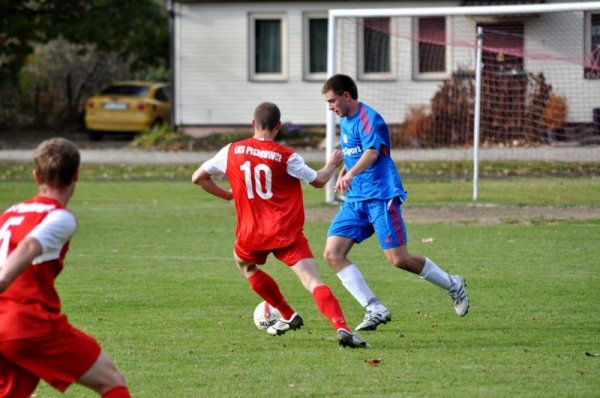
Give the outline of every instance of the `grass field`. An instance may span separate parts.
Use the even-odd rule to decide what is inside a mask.
[[[376,293],[391,308],[394,321],[362,336],[374,347],[369,350],[339,349],[333,330],[290,271],[270,257],[265,269],[277,279],[291,304],[306,320],[304,329],[274,338],[254,327],[251,313],[259,300],[234,266],[231,254],[235,222],[233,204],[215,199],[176,175],[180,172],[154,167],[125,179],[105,177],[124,174],[113,167],[88,168],[69,206],[78,214],[79,229],[73,240],[64,271],[56,282],[71,322],[96,337],[126,376],[134,397],[255,397],[270,396],[301,397],[357,396],[372,397],[596,397],[600,395],[600,358],[586,355],[600,352],[600,220],[516,222],[490,225],[420,224],[408,225],[410,252],[427,255],[448,271],[461,274],[467,279],[472,306],[466,318],[457,318],[447,294],[432,285],[388,265],[373,238],[354,248],[351,254]],[[588,176],[483,180],[480,185],[481,203],[520,206],[600,206],[600,178]],[[405,180],[411,196],[406,206],[470,205],[470,185],[461,180]],[[308,222],[305,230],[319,263],[322,276],[340,300],[351,327],[359,323],[364,313],[321,259],[328,219]],[[6,165],[0,171],[0,208],[35,194],[35,186]],[[74,385],[63,396],[41,383],[36,397],[93,397],[93,392]],[[307,213],[323,207],[323,192],[307,187],[306,192]]]

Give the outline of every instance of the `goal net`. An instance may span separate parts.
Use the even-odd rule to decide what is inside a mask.
[[[567,142],[600,143],[600,2],[580,2],[576,3],[503,6],[479,6],[378,9],[342,9],[329,11],[328,75],[343,73],[351,76],[357,81],[360,99],[380,112],[389,125],[393,146],[408,148],[472,148],[477,141],[484,147],[526,146]],[[327,143],[329,151],[335,144],[335,118],[329,113],[327,120]],[[471,151],[465,150],[465,160],[471,159]]]

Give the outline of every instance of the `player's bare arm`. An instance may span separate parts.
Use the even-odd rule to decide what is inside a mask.
[[[42,253],[42,248],[39,242],[35,238],[29,237],[19,243],[16,249],[7,257],[5,262],[0,267],[0,293],[7,289],[17,276],[27,269],[32,263],[34,259]]]
[[[342,162],[343,158],[342,152],[336,148],[331,154],[326,163],[324,167],[317,171],[317,178],[309,184],[317,188],[320,188],[326,185],[333,175],[338,165]]]
[[[345,174],[340,176],[337,181],[334,190],[339,193],[344,194],[351,188],[351,181],[353,177],[361,173],[373,164],[377,160],[378,156],[378,152],[373,148],[368,148],[362,155],[356,164],[349,170]]]
[[[215,196],[225,200],[233,200],[233,195],[230,190],[226,190],[222,188],[214,182],[211,175],[205,171],[201,166],[193,173],[192,182],[202,188],[209,193]]]

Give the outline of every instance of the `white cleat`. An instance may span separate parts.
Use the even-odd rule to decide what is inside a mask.
[[[299,314],[295,313],[289,320],[280,319],[273,325],[267,328],[267,333],[273,336],[281,335],[285,333],[290,330],[300,329],[304,324],[302,317]]]
[[[377,312],[368,310],[365,315],[364,320],[354,329],[357,331],[368,331],[375,330],[381,324],[385,324],[391,321],[391,315],[390,311],[385,307],[384,310]]]
[[[453,276],[454,282],[449,290],[449,294],[453,302],[455,309],[456,314],[461,317],[465,316],[468,312],[470,307],[468,295],[466,289],[466,282],[461,276],[457,275]]]

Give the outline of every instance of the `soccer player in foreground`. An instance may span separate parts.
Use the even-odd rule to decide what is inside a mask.
[[[267,256],[271,253],[290,268],[297,276],[306,290],[311,293],[318,308],[328,319],[337,332],[339,345],[354,348],[367,348],[368,344],[358,335],[350,331],[338,301],[329,288],[320,278],[313,254],[303,233],[304,219],[304,208],[301,181],[309,183],[315,187],[323,187],[331,178],[342,159],[341,151],[334,151],[323,168],[317,171],[307,166],[301,156],[292,150],[273,141],[281,127],[279,108],[275,104],[266,102],[256,106],[252,123],[254,130],[254,137],[228,144],[211,159],[202,164],[193,174],[192,181],[214,196],[227,200],[234,200],[237,214],[236,239],[234,246],[234,260],[254,291],[281,314],[281,319],[267,329],[267,333],[276,336],[302,327],[304,322],[300,315],[288,304],[275,280],[258,266],[266,263]],[[225,174],[232,190],[225,190],[213,181],[212,176]]]
[[[366,310],[364,320],[356,327],[357,331],[374,330],[380,325],[391,321],[391,313],[371,290],[357,266],[348,259],[348,254],[353,245],[361,242],[375,233],[386,257],[393,266],[418,275],[449,293],[458,316],[466,315],[470,307],[464,279],[457,275],[450,275],[441,269],[429,258],[409,253],[407,249],[407,234],[401,211],[401,206],[407,195],[391,155],[389,132],[385,120],[372,108],[358,100],[358,90],[353,78],[340,74],[331,77],[323,84],[322,92],[330,110],[338,115],[341,132],[340,138],[344,164],[333,189],[346,197],[329,228],[324,257],[346,288]]]
[[[123,377],[95,339],[72,326],[61,312],[61,303],[54,286],[55,279],[62,270],[69,243],[77,228],[76,217],[66,207],[74,191],[79,174],[80,156],[78,149],[69,141],[60,137],[43,141],[35,150],[33,176],[38,186],[38,194],[30,200],[12,206],[0,216],[0,397],[21,398],[30,397],[41,379],[63,393],[72,383],[76,382],[92,389],[104,398],[128,398],[130,394]]]

